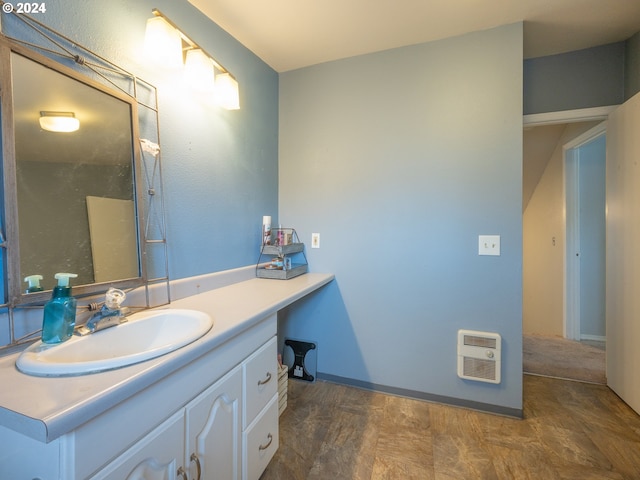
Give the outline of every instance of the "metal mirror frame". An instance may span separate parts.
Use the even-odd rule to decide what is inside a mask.
[[[150,141],[160,145],[160,133],[157,91],[156,87],[29,16],[13,13],[19,26],[26,32],[25,37],[38,37],[38,44],[12,37],[0,31],[0,88],[3,164],[3,178],[0,186],[5,202],[0,229],[0,248],[3,257],[5,288],[5,303],[0,305],[0,313],[7,312],[9,322],[9,341],[0,350],[10,348],[33,340],[39,330],[16,338],[14,309],[40,308],[50,297],[50,292],[24,294],[20,273],[18,249],[16,171],[13,114],[13,103],[11,97],[11,51],[15,52],[116,97],[123,97],[131,105],[133,145],[132,152],[138,234],[138,246],[141,277],[74,287],[74,297],[102,294],[110,286],[129,289],[143,286],[145,290],[145,305],[133,308],[148,308],[171,303],[161,156],[160,152],[146,153],[140,134],[144,110],[153,125],[145,127],[145,131],[152,130]],[[52,59],[58,56],[73,64],[72,69]],[[127,84],[124,88],[116,82],[115,77]],[[162,288],[150,291],[155,285]],[[6,198],[14,198],[9,203]]]
[[[144,215],[141,198],[142,188],[141,184],[140,151],[136,146],[139,142],[137,102],[131,98],[113,89],[109,89],[90,78],[83,75],[38,53],[0,36],[0,80],[2,87],[0,97],[2,113],[4,186],[7,253],[8,304],[12,306],[26,304],[36,304],[48,300],[52,294],[50,290],[34,293],[24,293],[20,263],[20,253],[18,223],[15,132],[13,94],[13,74],[11,62],[11,53],[15,53],[79,82],[126,103],[130,106],[132,137],[133,141],[131,148],[134,183],[134,194],[137,230],[138,259],[140,276],[108,282],[74,286],[74,296],[83,296],[106,290],[110,286],[127,289],[143,285],[146,277],[143,221]]]

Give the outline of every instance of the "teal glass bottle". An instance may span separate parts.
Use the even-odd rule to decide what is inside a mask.
[[[42,333],[42,343],[55,344],[61,343],[69,339],[73,334],[75,326],[77,302],[75,298],[71,296],[71,288],[69,285],[69,279],[78,276],[74,274],[63,273],[59,273],[54,276],[58,280],[58,284],[53,290],[52,299],[45,305],[44,310]]]

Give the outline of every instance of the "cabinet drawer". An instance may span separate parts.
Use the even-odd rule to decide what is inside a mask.
[[[274,337],[264,345],[246,360],[243,367],[244,376],[243,397],[243,430],[247,427],[277,392],[278,380],[277,357],[277,344],[276,337]]]
[[[277,450],[279,445],[278,424],[278,397],[276,393],[266,407],[243,434],[243,480],[258,480]]]

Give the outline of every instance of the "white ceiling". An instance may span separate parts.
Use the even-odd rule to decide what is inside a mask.
[[[195,6],[278,72],[282,72],[337,59],[435,40],[516,22],[524,21],[524,57],[528,58],[566,52],[624,40],[640,30],[640,0],[267,0],[188,0]]]

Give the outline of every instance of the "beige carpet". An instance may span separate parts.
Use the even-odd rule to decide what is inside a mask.
[[[527,373],[589,382],[593,383],[606,384],[605,367],[605,351],[595,347],[558,337],[535,335],[523,335],[523,371]]]

